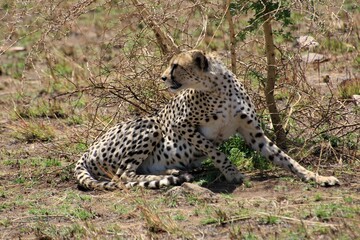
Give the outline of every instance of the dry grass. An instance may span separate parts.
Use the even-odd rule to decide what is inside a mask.
[[[263,93],[266,64],[261,30],[255,31],[240,41],[241,34],[250,27],[247,22],[253,13],[230,15],[224,1],[118,1],[61,1],[5,1],[0,2],[0,18],[3,23],[0,27],[0,158],[0,239],[25,238],[64,239],[83,238],[100,239],[104,238],[173,239],[316,239],[320,238],[339,239],[357,239],[360,235],[357,227],[360,218],[358,190],[359,180],[359,107],[342,97],[357,93],[346,90],[349,82],[359,79],[358,59],[360,11],[356,1],[333,2],[329,1],[311,6],[299,1],[292,1],[293,25],[283,28],[274,24],[278,76],[275,95],[288,136],[290,154],[313,167],[338,177],[343,183],[340,188],[321,189],[314,185],[302,183],[277,170],[248,173],[252,182],[243,186],[228,185],[215,173],[214,181],[201,174],[199,181],[215,192],[216,197],[206,197],[192,193],[169,195],[166,190],[152,191],[137,189],[112,193],[98,192],[82,192],[77,189],[72,173],[74,163],[89,144],[114,123],[141,115],[154,113],[171,98],[158,78],[173,53],[182,50],[196,47],[209,51],[217,51],[243,80],[271,137],[272,133]],[[329,56],[331,60],[317,67],[299,61],[304,51],[293,47],[293,39],[304,34],[312,35],[321,45],[312,51]]]

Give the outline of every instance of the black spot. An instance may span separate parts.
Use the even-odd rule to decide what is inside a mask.
[[[293,166],[290,162],[288,165],[289,170],[293,173],[295,174],[295,171]]]
[[[271,155],[268,157],[270,161],[273,161],[274,160],[274,156],[272,155]]]
[[[240,118],[241,116],[241,120],[242,119],[246,118],[248,116],[245,114],[241,114]]]
[[[153,136],[156,137],[160,136],[159,135],[159,133],[158,132],[154,132]]]
[[[169,181],[170,185],[174,185],[175,184],[174,179],[175,181],[174,177],[168,177],[167,180]]]
[[[264,143],[259,143],[259,145],[258,145],[261,150],[264,145]]]
[[[133,162],[133,159],[127,159],[125,162],[125,164],[128,164]]]
[[[255,137],[258,138],[262,137],[264,135],[260,132],[259,132],[255,134]]]
[[[269,146],[273,146],[274,144],[275,143],[271,142],[270,141]]]

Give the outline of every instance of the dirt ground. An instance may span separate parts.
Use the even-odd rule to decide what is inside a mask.
[[[142,19],[132,5],[127,9],[110,1],[98,1],[108,3],[89,9],[80,15],[61,33],[64,37],[43,40],[47,50],[34,56],[40,57],[24,63],[33,43],[40,40],[37,35],[12,36],[21,39],[16,45],[25,49],[9,49],[4,53],[0,47],[0,239],[326,239],[360,239],[360,177],[358,107],[353,100],[329,101],[338,98],[338,87],[346,80],[359,81],[359,48],[354,31],[349,34],[348,43],[338,46],[324,36],[323,43],[328,45],[319,47],[318,51],[329,56],[329,60],[319,65],[309,65],[303,69],[310,91],[305,91],[285,76],[279,78],[277,95],[282,97],[279,102],[280,107],[293,110],[291,117],[298,120],[298,125],[287,122],[295,143],[290,154],[307,167],[320,174],[336,176],[342,182],[340,186],[325,188],[313,183],[304,183],[289,173],[275,167],[265,170],[244,171],[250,180],[242,185],[227,184],[218,171],[210,167],[204,171],[195,173],[195,182],[158,190],[135,188],[112,192],[86,191],[79,189],[73,176],[74,164],[92,141],[104,130],[119,120],[132,118],[166,102],[167,97],[158,86],[159,75],[165,63],[159,56],[152,58],[150,49],[158,47],[152,31],[145,28]],[[239,41],[239,68],[265,69],[256,65],[264,60],[263,51],[256,44],[263,39],[255,35],[245,43]],[[212,43],[221,53],[228,39],[215,32],[217,24],[221,25],[222,7],[209,17],[208,35],[204,39],[205,45],[212,50]],[[179,16],[174,20],[164,21],[163,29],[174,27],[174,32],[182,36],[183,44],[193,46],[195,41],[183,26],[187,26],[192,33],[195,25],[201,33],[201,21],[188,22]],[[124,81],[117,85],[125,95],[108,97],[115,77]],[[291,99],[294,89],[304,96],[297,100]],[[244,80],[246,84],[259,86],[259,82],[249,78]],[[308,29],[300,17],[297,24],[298,29]],[[10,20],[6,4],[1,3],[0,13],[6,13]],[[275,44],[292,47],[292,43],[282,43],[280,37]],[[59,23],[49,17],[48,21],[60,29]],[[293,35],[300,35],[307,31],[294,29]],[[314,136],[314,143],[305,144],[309,136]],[[161,8],[154,2],[156,17]],[[141,68],[144,63],[151,66],[151,70]],[[351,19],[360,22],[359,13]],[[187,4],[183,11],[194,11]],[[243,23],[245,19],[233,16],[237,21]],[[321,132],[321,141],[313,130]],[[309,149],[300,149],[303,143]],[[173,15],[182,13],[171,10]],[[201,14],[197,13],[198,19],[203,19]],[[253,92],[261,92],[261,86]],[[177,32],[181,28],[184,36]],[[176,1],[180,6],[183,1]]]
[[[14,131],[21,128],[21,120],[13,120],[9,115],[13,106],[7,101],[2,101],[1,125],[0,212],[1,239],[161,239],[340,239],[355,239],[359,237],[360,211],[360,202],[359,165],[338,164],[320,166],[319,173],[337,176],[341,182],[340,186],[324,188],[312,183],[303,183],[286,172],[276,168],[266,171],[247,172],[251,182],[240,186],[226,183],[215,169],[208,169],[209,173],[217,176],[213,182],[204,183],[204,187],[197,187],[200,182],[184,186],[158,190],[133,189],[113,192],[85,191],[79,190],[72,174],[74,163],[81,153],[69,154],[63,149],[69,149],[65,139],[78,138],[85,131],[82,126],[68,126],[63,119],[41,119],[44,125],[51,125],[57,136],[51,142],[38,142],[26,143],[14,137]],[[0,91],[1,95],[7,96],[16,91],[16,83],[9,78],[1,77],[4,86]],[[201,172],[200,176],[208,173]],[[313,165],[317,165],[316,158]]]

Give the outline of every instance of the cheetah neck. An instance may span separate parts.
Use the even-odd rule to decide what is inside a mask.
[[[213,83],[214,81],[214,88],[210,91],[208,92],[212,95],[215,95],[222,98],[228,98],[228,97],[233,95],[237,92],[242,88],[240,83],[236,77],[232,72],[231,70],[226,67],[223,63],[215,58],[211,58],[210,78]]]

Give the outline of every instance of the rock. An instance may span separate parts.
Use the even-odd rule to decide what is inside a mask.
[[[205,194],[214,195],[215,195],[215,193],[208,189],[200,186],[199,185],[187,182],[186,182],[181,185],[181,187],[182,187],[186,190],[193,193],[197,193],[201,195]]]
[[[172,188],[166,192],[166,195],[175,196],[181,196],[183,197],[190,194],[195,196],[201,199],[213,202],[218,200],[217,199],[217,195],[213,192],[210,190],[206,188],[204,188],[196,184],[185,182],[180,186],[176,186]]]
[[[357,106],[360,106],[360,95],[352,95],[352,98]]]
[[[308,52],[309,53],[306,53],[302,54],[301,58],[303,62],[308,63],[306,64],[321,63],[326,62],[330,60],[331,59],[321,54]]]
[[[306,36],[300,36],[300,37],[296,39],[294,46],[300,49],[306,48],[310,49],[318,46],[319,44],[312,36],[308,36],[304,35]]]

